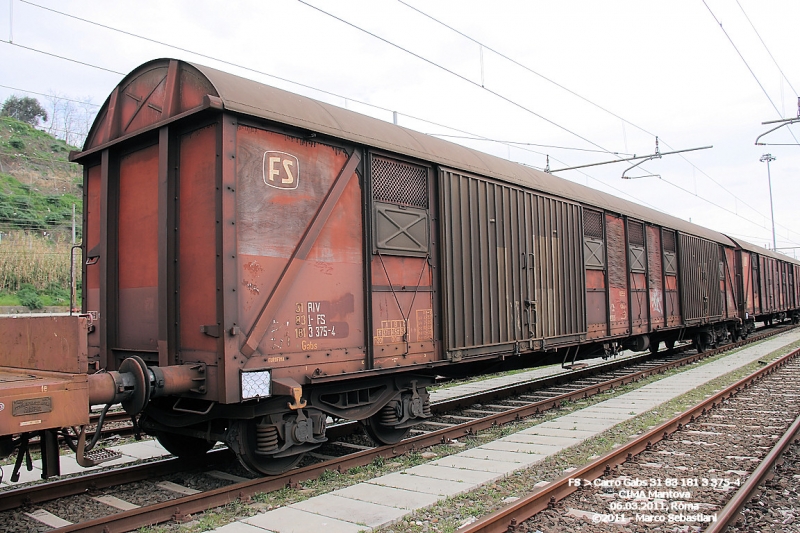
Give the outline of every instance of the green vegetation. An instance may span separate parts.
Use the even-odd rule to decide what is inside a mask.
[[[71,228],[73,204],[75,206],[77,222],[77,240],[80,241],[82,209],[82,174],[79,166],[68,162],[68,153],[75,148],[27,123],[8,116],[0,116],[0,306],[26,306],[33,310],[47,306],[69,306]]]
[[[7,116],[35,126],[39,124],[40,119],[47,122],[48,115],[37,99],[30,97],[19,97],[12,95],[6,99],[0,111],[0,116]]]
[[[73,204],[78,208],[82,203],[82,199],[73,194],[66,193],[58,194],[43,194],[22,183],[11,175],[0,173],[0,225],[32,231],[59,231],[66,232],[71,227],[72,211]],[[80,211],[75,215],[80,218]]]

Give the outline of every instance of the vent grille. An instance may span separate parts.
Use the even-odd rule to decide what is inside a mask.
[[[662,234],[663,246],[665,252],[676,252],[675,241],[675,236],[674,232],[670,231],[663,231]]]
[[[379,157],[373,156],[371,162],[371,170],[373,197],[377,201],[428,209],[428,173],[426,168]]]
[[[634,222],[629,222],[628,227],[629,241],[631,245],[644,246],[644,231],[642,223]]]
[[[584,236],[599,239],[603,239],[602,215],[600,212],[588,210],[584,210],[583,215],[583,222]]]

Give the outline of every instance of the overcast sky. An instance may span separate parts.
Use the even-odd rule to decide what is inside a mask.
[[[201,63],[390,121],[395,110],[400,124],[542,169],[549,153],[551,169],[610,160],[616,156],[652,154],[658,135],[661,152],[713,145],[713,149],[650,160],[626,175],[657,175],[633,180],[620,179],[629,162],[557,174],[763,246],[772,243],[766,164],[758,160],[767,151],[777,158],[771,164],[778,247],[800,247],[800,212],[796,207],[800,194],[800,146],[754,146],[755,138],[770,128],[760,122],[797,116],[800,69],[796,24],[800,17],[798,0],[646,0],[476,1],[366,0],[306,1],[329,15],[296,0],[242,1],[108,1],[0,0],[0,86],[0,98],[31,91],[102,103],[124,74],[154,57],[175,57]],[[797,144],[789,127],[764,136],[763,142]],[[468,135],[527,145],[462,139]],[[800,123],[792,131],[800,140]]]

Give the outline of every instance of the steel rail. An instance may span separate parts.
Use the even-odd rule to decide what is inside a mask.
[[[591,481],[611,472],[611,468],[630,460],[641,452],[651,449],[652,445],[664,439],[668,439],[674,433],[682,429],[685,424],[693,422],[697,416],[704,414],[741,390],[747,388],[756,380],[775,371],[800,354],[799,348],[773,362],[706,399],[673,418],[661,424],[637,438],[543,487],[527,496],[472,523],[459,529],[457,533],[503,533],[516,530],[517,525],[580,489],[570,484],[570,480],[578,478]]]
[[[199,460],[184,460],[173,458],[96,473],[92,473],[79,477],[73,477],[0,493],[0,512],[28,505],[44,502],[63,497],[71,496],[116,485],[149,479],[155,476],[183,471],[197,466],[224,463],[228,450],[217,450],[209,453]],[[544,389],[551,386],[566,383],[572,379],[577,379],[618,370],[630,365],[641,364],[654,356],[647,354],[614,361],[568,373],[563,373],[548,377],[480,392],[467,396],[446,400],[432,405],[432,412],[440,413],[470,405],[480,401],[494,400],[516,394]],[[330,438],[338,438],[352,434],[359,422],[349,422],[331,426],[327,433]],[[676,351],[685,350],[692,345],[677,347]],[[677,358],[673,363],[681,360]]]
[[[602,373],[624,368],[646,362],[654,358],[653,354],[648,353],[643,355],[629,357],[571,371],[520,383],[477,392],[469,395],[444,400],[431,405],[432,413],[439,414],[462,407],[468,407],[476,403],[483,403],[533,391],[594,376]],[[764,330],[745,339],[691,357],[695,358],[690,362],[763,340],[769,337],[793,329],[797,326],[779,327],[773,327],[759,329]],[[360,425],[358,421],[348,421],[328,427],[326,434],[333,439],[352,434],[353,430]],[[679,354],[695,347],[692,343],[673,347],[672,354]],[[662,355],[669,350],[661,350],[656,356]],[[679,360],[669,362],[673,363]]]
[[[135,465],[97,473],[89,473],[80,477],[74,477],[8,491],[0,492],[0,512],[36,503],[40,503],[125,483],[145,480],[160,475],[178,472],[204,464],[195,460],[181,460],[177,458],[171,458],[148,463]],[[543,389],[550,386],[568,382],[569,379],[581,378],[624,368],[626,365],[639,364],[648,360],[652,355],[648,354],[623,359],[586,368],[570,373],[564,373],[540,379],[479,392],[471,395],[443,401],[432,405],[432,411],[436,413],[471,405],[479,401],[493,400],[505,396]],[[338,438],[352,434],[359,424],[357,421],[329,426],[327,434],[331,438]],[[216,450],[205,455],[203,461],[207,464],[223,463],[228,450]],[[685,350],[692,345],[676,347],[676,350]],[[596,374],[590,373],[590,369],[596,369]]]
[[[133,434],[134,429],[130,421],[132,417],[123,411],[110,412],[106,415],[103,428],[101,428],[101,438],[107,438],[115,434],[120,436]],[[99,420],[99,413],[92,412],[89,416],[89,427],[95,426]],[[32,451],[39,449],[40,441],[39,437],[34,437],[29,442],[29,446]],[[65,442],[63,437],[60,433],[57,440],[60,444]],[[107,427],[110,423],[119,424],[125,424],[112,427]],[[90,439],[94,430],[89,431]],[[77,440],[77,436],[72,437]]]
[[[665,355],[669,350],[664,350],[655,354],[647,353],[606,362],[535,379],[485,390],[436,402],[431,404],[431,413],[436,414],[443,414],[456,409],[469,407],[477,403],[485,403],[493,401],[500,401],[511,396],[533,392],[568,383],[623,369],[650,361],[654,358]],[[348,421],[327,427],[326,435],[334,439],[351,434],[360,423],[356,421]],[[692,343],[674,347],[671,354],[680,354],[692,348]],[[746,342],[757,342],[761,337],[755,337]],[[733,345],[726,345],[724,349],[730,349]]]
[[[218,450],[192,461],[174,458],[40,484],[9,491],[0,492],[0,511],[93,491],[125,483],[145,480],[161,474],[184,471],[195,466],[222,463],[226,460],[227,450]],[[653,354],[644,354],[545,378],[493,389],[434,404],[434,411],[444,411],[502,397],[540,389],[597,374],[610,372],[647,361]],[[642,371],[649,373],[662,372],[665,368],[690,364],[697,359],[757,341],[787,330],[770,328],[770,331],[753,336],[746,340],[711,351],[668,362]],[[433,436],[440,441],[419,444],[420,437],[403,441],[403,451],[414,450],[416,446],[406,447],[407,442],[421,447],[433,445],[479,431],[467,429],[474,421],[461,424],[422,436]],[[306,480],[325,470],[343,470],[337,459],[297,470],[275,479],[281,480],[276,488]],[[537,407],[541,410],[557,407],[563,400],[576,393],[580,394],[593,388],[600,392],[607,389],[606,385],[612,381],[624,383],[624,379],[635,374],[625,376],[597,384],[523,407]],[[355,422],[331,426],[327,432],[333,437],[350,434],[359,423]],[[397,455],[398,445],[374,449],[375,455],[390,456]],[[359,461],[355,466],[366,464],[375,456],[366,458],[364,452],[347,455]],[[692,346],[685,345],[674,349],[684,351]],[[304,472],[308,472],[300,479],[290,478]],[[496,425],[497,421],[490,421],[490,425]],[[265,486],[262,490],[275,490]],[[511,409],[497,414],[510,413]],[[384,453],[391,447],[392,453]],[[452,430],[456,431],[456,435],[450,435]],[[309,470],[314,467],[321,467],[317,470]]]
[[[298,469],[277,476],[254,479],[189,496],[178,498],[149,506],[122,512],[54,530],[59,533],[85,532],[100,533],[113,533],[129,531],[143,526],[172,521],[183,521],[189,515],[227,504],[236,500],[246,500],[256,493],[274,491],[288,486],[295,487],[301,482],[319,477],[326,470],[346,471],[351,468],[368,464],[377,457],[390,458],[427,447],[450,442],[454,439],[476,435],[480,431],[560,407],[564,401],[582,399],[676,367],[684,366],[695,361],[787,330],[781,330],[768,333],[699,354],[693,355],[633,373],[527,405],[404,440],[397,444],[378,447]]]
[[[180,459],[176,457],[99,472],[77,477],[73,477],[0,492],[0,511],[6,511],[24,506],[89,492],[108,487],[145,480],[157,476],[181,472],[197,467],[223,464],[231,460],[227,449],[213,450],[201,457]]]
[[[717,520],[709,525],[704,531],[708,533],[720,533],[730,526],[735,524],[740,517],[740,512],[757,492],[761,484],[765,482],[771,475],[774,467],[782,455],[789,447],[800,431],[800,417],[799,415],[783,436],[770,451],[764,459],[746,480],[721,511],[717,515]]]

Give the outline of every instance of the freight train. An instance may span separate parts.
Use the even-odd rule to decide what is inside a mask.
[[[431,414],[427,389],[436,377],[485,371],[503,362],[531,366],[568,356],[575,359],[627,349],[656,351],[659,345],[691,339],[699,350],[749,334],[756,323],[800,319],[800,262],[685,221],[506,160],[204,66],[163,58],[137,67],[118,84],[100,110],[82,150],[70,157],[84,168],[82,313],[75,316],[0,319],[0,448],[9,454],[19,447],[18,469],[29,437],[41,435],[44,476],[59,474],[57,435],[61,428],[76,427],[78,462],[87,466],[103,459],[86,451],[89,406],[120,402],[140,427],[179,457],[201,454],[223,441],[248,469],[263,475],[283,472],[325,441],[330,420],[359,420],[375,442],[394,443]]]

